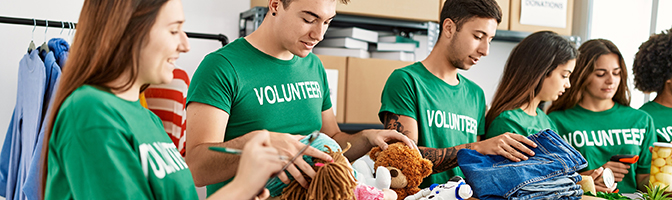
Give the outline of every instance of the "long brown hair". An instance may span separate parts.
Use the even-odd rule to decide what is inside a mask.
[[[81,86],[86,84],[124,91],[128,90],[136,80],[138,76],[141,47],[147,42],[149,33],[161,8],[168,0],[86,0],[83,5],[77,28],[77,32],[70,50],[70,55],[63,69],[63,73],[48,118],[48,123],[43,142],[41,167],[41,197],[44,198],[46,183],[48,163],[48,148],[55,120],[62,104],[71,93]],[[127,72],[129,78],[122,86],[112,86],[106,85],[122,77]]]
[[[576,63],[575,70],[570,78],[570,82],[572,86],[566,93],[553,102],[551,106],[547,112],[550,113],[557,110],[564,110],[569,109],[577,105],[582,99],[582,94],[588,85],[587,82],[594,70],[595,64],[600,56],[613,53],[617,55],[619,59],[620,76],[621,78],[618,88],[612,100],[622,105],[629,106],[630,102],[630,92],[627,86],[627,71],[625,67],[625,63],[622,55],[617,47],[611,41],[604,39],[595,39],[584,42],[579,48],[580,55],[579,56]]]
[[[513,110],[531,102],[539,92],[540,94],[542,84],[546,77],[550,75],[552,71],[556,69],[558,65],[564,64],[571,60],[576,59],[579,53],[571,42],[554,32],[548,31],[541,31],[532,34],[521,41],[512,51],[506,63],[504,71],[490,109],[486,115],[486,120],[485,129],[487,130],[494,119],[503,112],[507,110]]]

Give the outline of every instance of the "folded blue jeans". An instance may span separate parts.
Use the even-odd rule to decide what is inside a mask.
[[[574,174],[567,176],[561,176],[545,181],[529,184],[523,187],[510,197],[509,199],[514,200],[530,200],[553,199],[580,199],[583,191],[580,186],[575,183],[581,180],[581,176],[575,172]]]
[[[588,163],[582,155],[563,140],[556,133],[549,129],[547,129],[535,134],[527,137],[537,145],[537,148],[527,147],[534,151],[535,155],[524,161],[517,162],[511,161],[502,156],[496,155],[483,155],[474,150],[464,149],[458,151],[457,157],[459,166],[464,173],[466,182],[473,187],[475,197],[481,199],[486,199],[489,197],[498,197],[509,198],[519,190],[528,185],[553,179],[557,177],[572,175],[577,171],[586,167]]]

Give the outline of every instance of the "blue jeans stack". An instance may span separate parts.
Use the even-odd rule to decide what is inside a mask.
[[[524,161],[518,162],[511,161],[502,156],[494,155],[483,155],[473,150],[465,149],[460,150],[457,155],[459,165],[465,176],[467,183],[473,188],[475,197],[479,199],[513,199],[517,200],[540,199],[580,199],[583,192],[577,184],[582,177],[575,172],[588,166],[585,158],[549,128],[527,138],[537,144],[537,148],[527,147],[534,151],[535,155]]]

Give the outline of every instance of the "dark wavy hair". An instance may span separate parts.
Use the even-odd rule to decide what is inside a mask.
[[[641,44],[635,58],[633,66],[634,83],[636,88],[644,92],[661,92],[664,88],[665,81],[672,79],[672,29],[654,35],[650,36],[649,40]]]

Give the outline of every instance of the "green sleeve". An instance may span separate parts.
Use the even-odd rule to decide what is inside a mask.
[[[646,121],[647,125],[645,129],[646,133],[644,135],[640,149],[641,149],[639,162],[638,160],[637,164],[637,168],[635,172],[637,174],[650,174],[651,157],[652,157],[650,150],[649,152],[649,147],[653,146],[653,143],[656,142],[657,137],[653,120],[647,113],[645,122]]]
[[[508,118],[503,118],[505,117],[497,116],[492,122],[488,128],[486,132],[485,137],[487,139],[492,138],[498,136],[507,132],[515,133],[517,132],[514,126],[515,122]],[[522,133],[517,133],[520,134]]]
[[[63,163],[62,167],[70,184],[74,199],[152,199],[152,195],[146,177],[143,172],[138,152],[132,145],[132,139],[125,136],[119,129],[112,127],[96,127],[87,129],[73,128],[77,130],[64,130],[62,140],[66,141],[57,150]]]
[[[561,126],[561,122],[559,118],[558,117],[558,113],[548,113],[547,115],[550,119],[552,127],[556,128],[554,129],[553,129],[558,135],[563,136],[568,134],[567,131],[566,129],[565,131],[563,126]]]
[[[382,114],[385,112],[389,112],[410,117],[417,120],[416,112],[417,113],[416,101],[417,97],[412,77],[408,73],[398,69],[393,72],[387,80],[381,96],[381,106],[379,114],[380,121],[384,123]]]
[[[327,76],[326,71],[323,66],[320,60],[320,67],[320,68],[322,76],[323,84],[321,87],[322,89],[323,98],[322,111],[325,111],[331,108],[332,108],[332,104],[330,96],[330,90]],[[319,60],[320,59],[316,58],[317,59]]]
[[[485,121],[486,110],[487,112],[486,104],[485,95],[483,91],[481,89],[482,96],[481,94],[481,99],[480,99],[482,103],[480,104],[481,106],[480,116],[477,123],[478,123],[477,135],[479,136],[484,135],[486,134],[485,125],[486,119]]]
[[[220,54],[212,53],[206,56],[200,64],[194,74],[188,89],[187,100],[187,104],[194,102],[198,102],[216,107],[228,113],[230,112],[230,109],[233,102],[233,98],[236,94],[237,76],[230,62]]]

